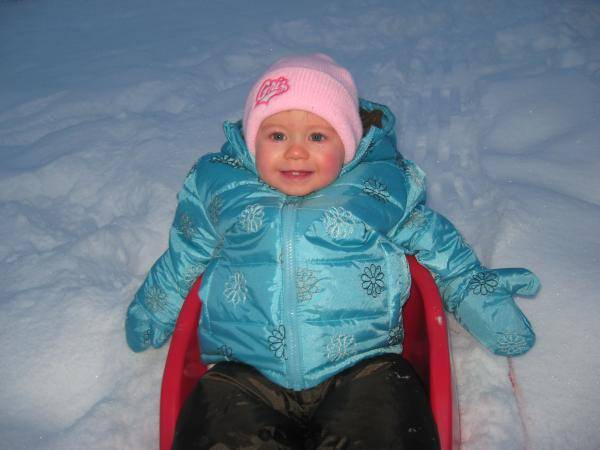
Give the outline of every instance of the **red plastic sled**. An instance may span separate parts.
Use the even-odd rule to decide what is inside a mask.
[[[454,399],[446,320],[438,290],[429,271],[418,263],[413,256],[408,257],[412,280],[410,296],[403,309],[403,322],[405,334],[403,356],[409,360],[428,388],[431,408],[439,433],[442,450],[451,450],[459,440],[458,416]],[[191,289],[184,303],[177,321],[168,352],[163,376],[160,405],[160,450],[169,450],[171,447],[179,411],[185,400],[207,369],[200,359],[200,351],[197,336],[197,327],[202,305],[197,293],[201,282],[201,276]]]

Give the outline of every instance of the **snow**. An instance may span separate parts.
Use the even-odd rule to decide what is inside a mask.
[[[600,5],[595,1],[521,0],[404,1],[353,0],[289,2],[114,0],[0,0],[0,343],[0,435],[3,449],[136,449],[157,447],[159,390],[166,348],[134,354],[126,346],[123,329],[124,311],[151,264],[164,250],[179,188],[188,169],[201,154],[221,148],[223,120],[240,118],[246,93],[257,75],[271,62],[286,54],[323,51],[351,69],[363,97],[388,105],[397,114],[400,150],[427,171],[431,205],[454,222],[488,267],[528,267],[540,277],[543,287],[537,298],[517,300],[537,330],[538,343],[527,355],[509,360],[489,354],[452,320],[450,326],[461,422],[461,449],[592,449],[600,443],[600,352],[598,348],[600,229]]]

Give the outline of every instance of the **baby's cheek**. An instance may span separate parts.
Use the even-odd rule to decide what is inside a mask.
[[[271,167],[271,163],[269,155],[264,152],[259,153],[257,152],[255,159],[255,164],[257,171],[261,179],[269,178],[272,171]]]
[[[334,179],[338,176],[341,170],[343,162],[339,157],[333,156],[329,156],[322,160],[321,168],[323,173],[326,174]]]

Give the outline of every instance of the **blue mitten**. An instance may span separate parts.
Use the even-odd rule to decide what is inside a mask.
[[[156,348],[160,347],[167,341],[171,334],[171,330],[166,330],[155,322],[141,305],[134,301],[128,308],[125,327],[126,331],[127,342],[130,348],[135,352],[140,352],[146,349],[151,345]]]
[[[525,269],[517,268],[511,268],[491,270],[482,267],[481,270],[473,272],[467,280],[463,280],[461,288],[460,299],[454,313],[458,321],[478,340],[496,354],[504,356],[516,356],[526,352],[535,344],[535,335],[531,325],[513,299],[514,295],[525,296],[532,296],[536,294],[540,286],[538,278],[531,272]]]

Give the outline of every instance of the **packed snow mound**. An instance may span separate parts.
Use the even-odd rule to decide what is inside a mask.
[[[600,115],[600,87],[578,72],[561,71],[552,75],[532,76],[523,79],[492,81],[483,93],[482,104],[490,129],[481,142],[486,151],[482,161],[488,174],[494,178],[513,183],[521,183],[553,190],[558,194],[562,194],[600,206],[600,183],[596,182],[600,168],[597,144],[600,140],[600,129],[595,125]]]

